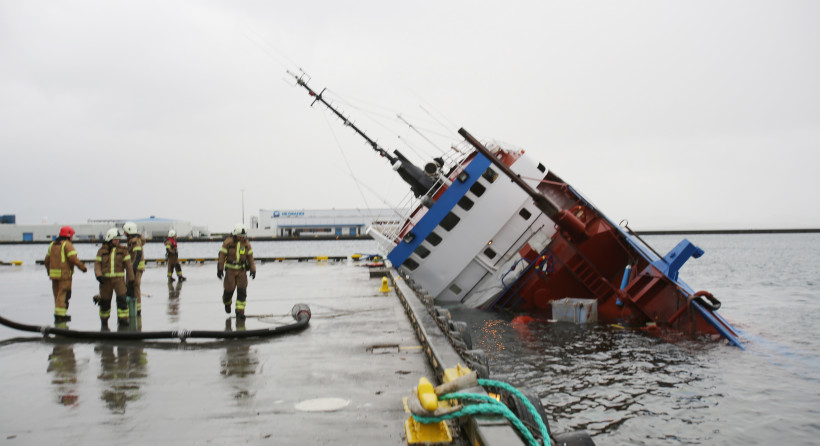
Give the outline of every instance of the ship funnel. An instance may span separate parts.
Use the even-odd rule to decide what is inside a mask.
[[[405,182],[409,185],[412,191],[416,197],[424,195],[435,185],[436,180],[427,175],[423,170],[416,166],[397,150],[393,150],[393,154],[401,162],[397,169],[394,162],[394,168]]]

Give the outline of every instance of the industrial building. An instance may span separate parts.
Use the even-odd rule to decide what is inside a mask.
[[[332,238],[365,237],[366,228],[372,225],[385,226],[401,224],[402,220],[397,210],[386,209],[259,209],[259,216],[252,216],[248,228],[248,235],[253,238]],[[89,220],[85,223],[37,224],[15,224],[16,219],[14,215],[4,215],[2,220],[9,223],[0,224],[0,242],[47,242],[56,238],[62,225],[70,225],[75,231],[74,241],[92,241],[101,240],[109,228],[114,227],[121,229],[126,220],[136,222],[139,231],[148,239],[164,239],[172,227],[180,238],[191,238],[210,237],[211,233],[207,227],[193,225],[187,221],[152,217],[132,220],[115,219]]]
[[[399,215],[394,209],[260,209],[258,218],[251,222],[250,236],[266,236],[280,238],[329,237],[354,237],[363,236],[368,226],[373,225],[398,225],[402,221]]]

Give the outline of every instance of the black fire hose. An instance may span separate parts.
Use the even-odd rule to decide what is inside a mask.
[[[178,338],[183,341],[188,338],[202,338],[233,339],[259,337],[271,337],[283,334],[302,330],[307,327],[311,316],[310,308],[304,304],[297,304],[292,308],[291,313],[296,322],[292,324],[263,329],[236,331],[176,330],[164,331],[131,332],[83,331],[65,329],[48,326],[37,326],[18,323],[0,316],[0,324],[19,330],[40,333],[44,336],[51,335],[79,339],[124,340],[140,340]]]

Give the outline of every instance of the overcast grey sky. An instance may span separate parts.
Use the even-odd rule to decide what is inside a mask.
[[[820,227],[820,175],[820,2],[812,1],[373,1],[0,1],[0,146],[2,150],[0,214],[16,214],[18,223],[79,223],[88,219],[160,217],[188,220],[216,231],[227,230],[242,218],[242,189],[246,221],[260,209],[381,208],[400,200],[406,189],[389,166],[347,128],[327,114],[287,77],[285,70],[305,69],[313,89],[322,90],[387,150],[398,149],[420,163],[438,152],[395,117],[398,112],[444,150],[459,139],[455,131],[462,126],[482,140],[496,139],[523,148],[579,190],[616,222],[626,218],[634,229],[791,228]]]

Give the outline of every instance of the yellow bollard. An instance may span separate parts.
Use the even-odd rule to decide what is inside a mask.
[[[381,288],[378,290],[381,292],[389,292],[390,290],[387,277],[383,277],[382,280]]]

